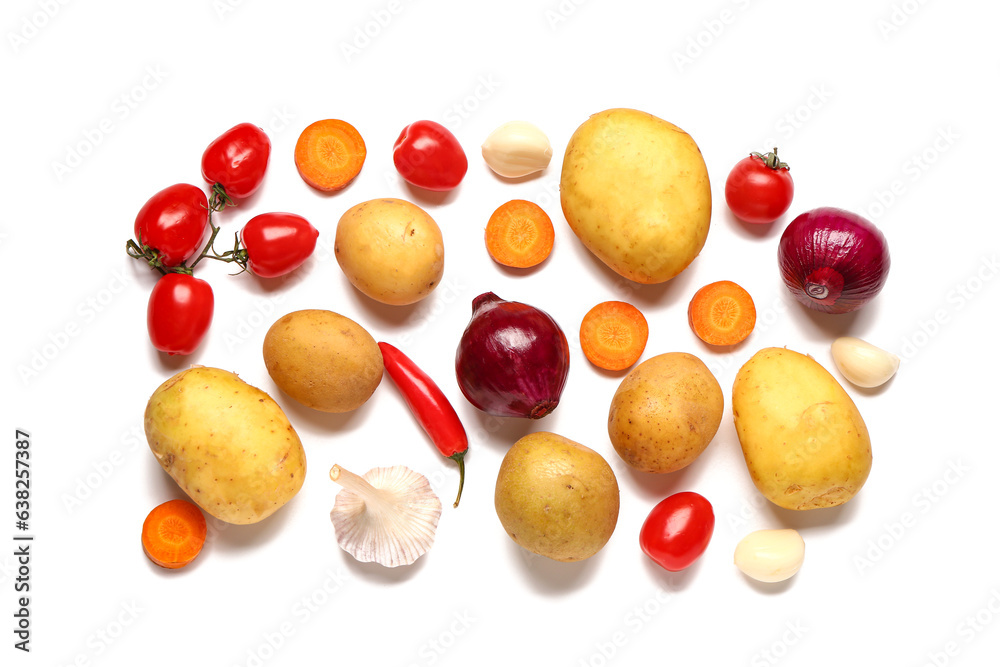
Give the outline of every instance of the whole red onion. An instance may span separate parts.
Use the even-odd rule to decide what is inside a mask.
[[[821,207],[797,216],[784,231],[779,242],[778,259],[782,277],[786,285],[799,302],[818,311],[837,314],[853,311],[865,304],[880,292],[886,281],[890,264],[890,258],[885,237],[871,222],[856,214],[833,207]]]
[[[567,339],[557,323],[545,312],[526,304],[502,300],[493,293],[489,292],[474,298],[472,317],[460,341],[456,356],[456,373],[461,391],[474,406],[489,414],[537,419],[549,414],[557,406],[568,375],[570,354]]]

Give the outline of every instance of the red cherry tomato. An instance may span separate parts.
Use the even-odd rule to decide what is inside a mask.
[[[136,218],[134,229],[136,239],[140,245],[146,245],[158,252],[160,264],[166,267],[179,266],[199,250],[209,228],[208,201],[205,192],[193,185],[179,183],[168,187],[153,195],[140,210]]]
[[[241,240],[247,254],[247,268],[258,276],[266,278],[281,276],[290,272],[306,261],[315,249],[318,232],[305,218],[291,213],[265,213],[256,216],[246,223],[241,233]]]
[[[714,531],[714,514],[711,504],[702,496],[694,492],[681,492],[670,496],[658,503],[649,514],[640,531],[640,546],[649,557],[667,570],[674,572],[685,569],[701,556],[707,547]]]
[[[219,184],[230,198],[237,199],[246,198],[255,192],[261,184],[269,159],[271,148],[270,140],[262,129],[250,123],[241,123],[228,130],[209,144],[202,157],[202,175],[209,184]]]
[[[404,179],[415,186],[434,191],[446,191],[455,188],[462,180],[467,172],[468,160],[456,137],[442,125],[433,121],[421,120],[413,123],[404,128],[394,144],[393,159],[396,169]]]
[[[750,223],[769,223],[774,221],[788,209],[792,201],[794,188],[788,165],[778,160],[776,147],[773,152],[764,155],[754,153],[737,163],[728,176],[725,187],[725,193],[727,204],[737,218]]]
[[[174,355],[190,355],[203,340],[211,324],[214,308],[214,295],[208,283],[189,274],[171,272],[164,275],[158,280],[150,295],[147,312],[147,326],[150,340],[155,349]]]

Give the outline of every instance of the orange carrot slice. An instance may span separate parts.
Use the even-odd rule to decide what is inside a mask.
[[[544,210],[534,203],[523,200],[511,200],[497,208],[491,216],[486,226],[485,239],[487,249],[491,257],[501,265],[516,268],[528,268],[538,265],[548,257],[552,250],[554,242],[554,230],[551,220]]]
[[[733,345],[746,339],[754,329],[756,318],[756,312],[753,300],[747,291],[732,281],[718,281],[705,286],[696,292],[689,305],[688,313],[690,326],[696,335],[707,344],[719,346]]]
[[[587,359],[597,367],[611,371],[623,370],[633,365],[642,355],[648,339],[648,324],[642,313],[633,305],[619,301],[607,301],[594,306],[585,316],[581,324],[580,333],[581,347]]]
[[[142,543],[145,554],[153,563],[168,569],[177,569],[188,565],[200,552],[206,540],[207,530],[206,520],[199,507],[188,501],[181,499],[176,499],[164,503],[154,508],[145,519],[142,529]]]
[[[307,184],[321,191],[332,192],[346,187],[360,172],[366,157],[366,146],[359,132],[350,124],[342,120],[334,119],[327,119],[313,122],[301,133],[295,146],[294,159],[299,174]]]

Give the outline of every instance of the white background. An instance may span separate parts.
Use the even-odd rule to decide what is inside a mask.
[[[185,0],[173,3],[13,1],[3,8],[2,83],[5,92],[0,256],[4,297],[3,458],[0,509],[0,608],[3,664],[62,665],[532,664],[983,665],[1000,653],[1000,582],[994,472],[1000,460],[989,418],[996,411],[997,177],[995,3],[718,1],[707,3],[517,1],[494,5],[438,0],[350,3]],[[310,467],[303,489],[291,503],[260,525],[227,528],[215,522],[205,551],[187,570],[166,573],[145,560],[138,536],[147,511],[181,492],[150,456],[141,430],[145,402],[161,381],[192,362],[233,370],[280,401],[304,441]],[[123,252],[136,212],[151,194],[175,182],[202,184],[198,162],[206,144],[243,120],[265,127],[274,147],[264,187],[246,203],[219,216],[225,240],[256,212],[289,210],[308,217],[321,232],[316,255],[288,281],[263,281],[216,263],[198,270],[214,287],[217,305],[210,337],[190,358],[164,358],[150,347],[145,328],[145,301],[156,276]],[[619,106],[646,110],[684,128],[699,142],[713,183],[714,213],[707,245],[689,269],[665,285],[641,287],[620,279],[592,257],[572,235],[557,204],[560,157],[573,130],[591,113]],[[858,335],[905,358],[896,379],[879,391],[848,388],[872,431],[874,468],[862,493],[840,509],[793,514],[764,502],[748,479],[728,408],[736,369],[761,346],[789,346],[832,368],[828,343],[840,334]],[[578,351],[578,323],[590,306],[607,299],[626,299],[643,309],[652,330],[644,358],[667,351],[694,352],[714,371],[726,395],[726,413],[717,437],[697,463],[666,477],[633,473],[618,459],[606,435],[606,409],[623,374],[597,372]],[[471,438],[465,496],[454,510],[457,469],[430,446],[388,379],[361,410],[330,416],[296,406],[273,385],[261,361],[261,341],[272,320],[300,307],[334,309],[411,354],[454,400]],[[623,493],[618,528],[603,552],[580,564],[560,564],[529,555],[511,542],[496,519],[491,496],[500,459],[513,441],[536,428],[553,431],[597,449],[613,464]],[[474,296],[486,291],[544,308],[564,327],[573,348],[569,381],[558,410],[540,422],[489,419],[466,403],[454,381],[453,356]],[[775,257],[779,233],[795,214],[823,204],[852,209],[874,220],[888,238],[893,265],[883,294],[855,315],[819,316],[797,306],[780,282]],[[408,198],[428,210],[444,231],[445,279],[427,300],[408,308],[381,307],[352,289],[331,254],[336,222],[351,205],[382,195]],[[427,475],[446,504],[434,548],[412,567],[392,570],[358,564],[337,547],[328,515],[338,488],[326,475],[334,462],[359,472],[381,465],[405,464]],[[684,573],[668,574],[641,554],[636,535],[649,509],[669,493],[690,489],[704,494],[716,507],[716,534],[701,561]],[[439,120],[457,134],[471,161],[466,181],[447,196],[428,196],[404,185],[391,166],[391,145],[404,125],[421,118]],[[294,143],[305,125],[328,116],[354,123],[368,143],[368,160],[354,185],[331,197],[303,184],[291,162]],[[750,229],[726,210],[722,184],[736,160],[774,145],[791,165],[797,189],[791,211],[774,225]],[[511,198],[533,199],[556,223],[555,251],[543,266],[527,273],[502,270],[485,253],[482,228],[494,207]],[[686,304],[698,286],[720,279],[737,280],[755,297],[760,320],[751,338],[733,350],[711,350],[695,338],[686,324]],[[31,655],[14,650],[13,457],[15,428],[32,433]],[[511,184],[493,176],[480,157],[479,144],[498,124],[528,119],[549,134],[556,156],[541,176]],[[805,566],[787,585],[755,586],[732,566],[733,547],[751,529],[799,528],[808,546]]]

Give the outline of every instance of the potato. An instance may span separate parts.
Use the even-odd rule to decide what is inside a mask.
[[[288,502],[301,488],[306,472],[306,458],[300,439],[277,403],[264,392],[244,382],[234,373],[210,367],[194,367],[178,373],[159,386],[148,401],[144,419],[145,433],[151,450],[162,467],[191,499],[208,514],[232,524],[252,524],[265,519]]]
[[[358,290],[379,302],[391,305],[405,305],[414,303],[428,296],[441,280],[444,268],[444,247],[441,231],[431,216],[414,204],[400,199],[385,198],[363,202],[353,207],[343,214],[337,226],[335,241],[335,255],[345,275]]]
[[[619,514],[620,493],[616,477],[608,462],[596,451],[562,436],[542,431],[523,436],[506,453],[499,469],[495,491],[495,509],[502,525],[512,540],[529,551],[561,562],[578,561],[588,558],[603,548],[614,532]]]
[[[678,274],[692,262],[705,244],[710,224],[712,202],[708,173],[701,152],[691,137],[675,125],[647,113],[631,109],[611,109],[593,115],[574,132],[566,148],[561,174],[560,191],[562,208],[569,225],[585,246],[618,274],[635,282],[649,284],[665,282]]]
[[[833,376],[811,357],[783,348],[766,348],[759,351],[740,368],[734,381],[732,405],[736,429],[750,475],[755,485],[766,498],[785,509],[803,510],[835,506],[848,501],[860,490],[868,477],[873,462],[868,430],[854,402]]]
[[[327,310],[301,310],[284,315],[272,325],[265,336],[263,351],[265,365],[273,381],[286,394],[303,405],[323,412],[340,413],[355,410],[367,401],[381,382],[383,371],[383,360],[376,341],[364,328],[349,318]]]
[[[626,463],[640,471],[662,473],[676,471],[692,463],[707,447],[717,432],[722,418],[724,399],[719,383],[702,361],[689,353],[674,352],[662,354],[648,359],[635,368],[623,379],[613,397],[608,420],[608,433],[615,450]]]

